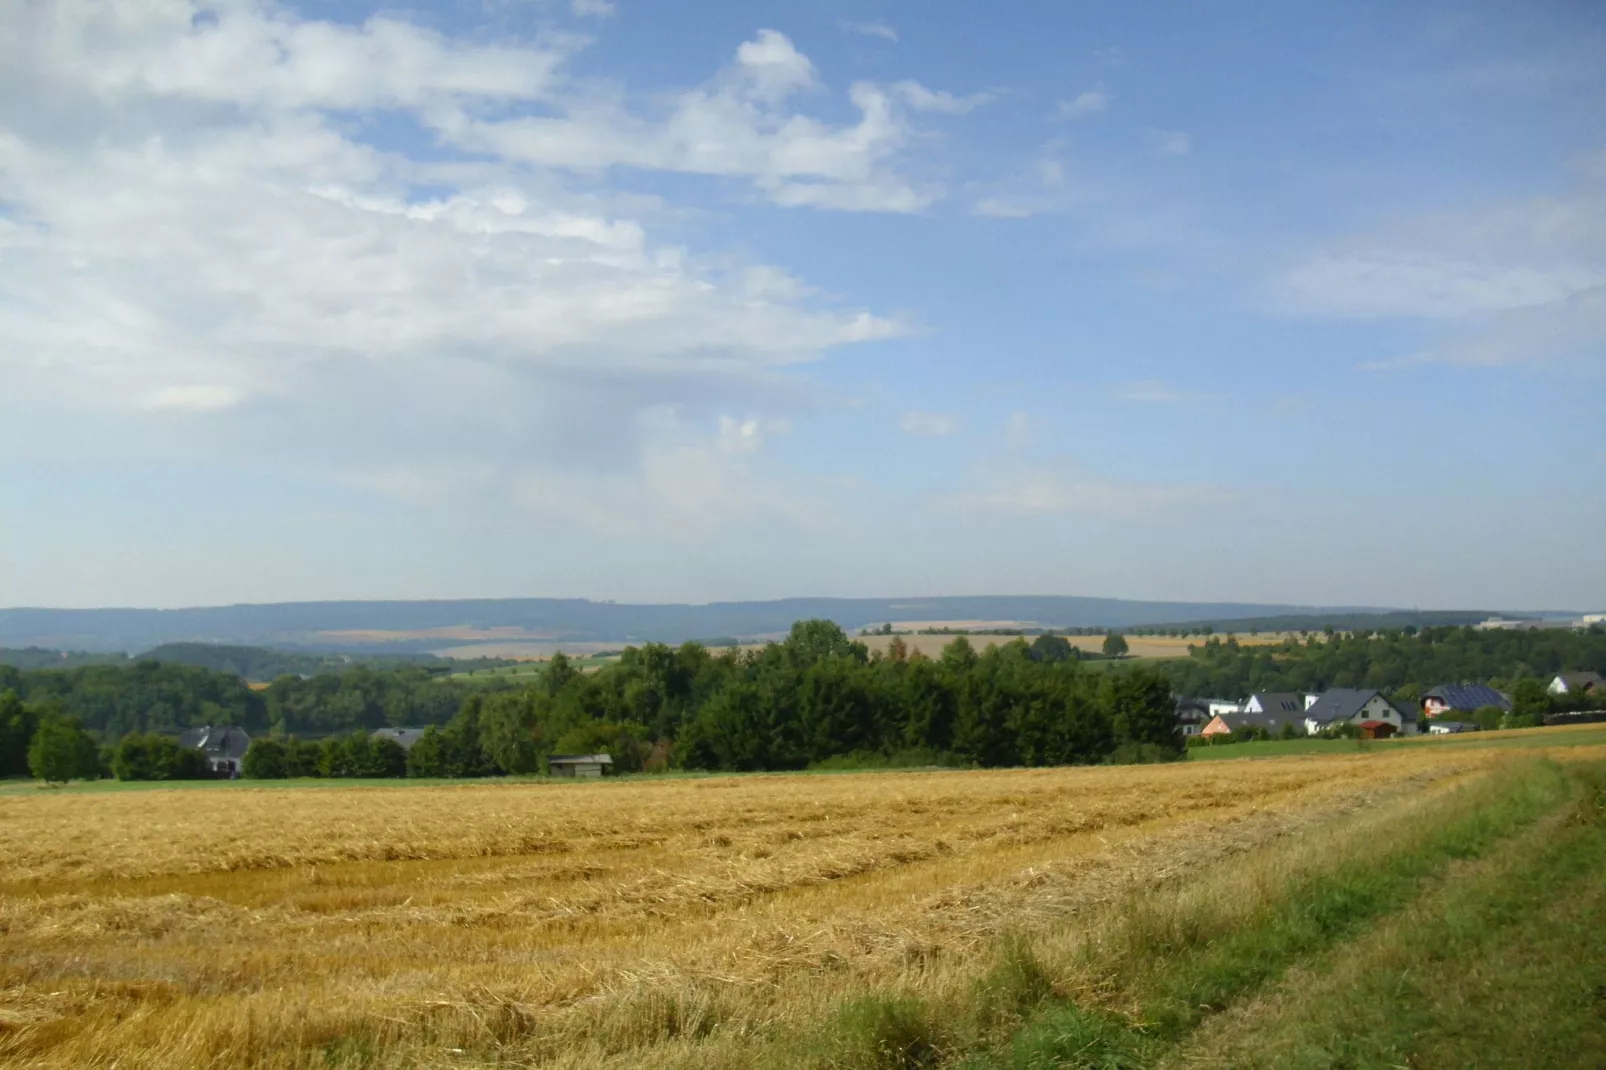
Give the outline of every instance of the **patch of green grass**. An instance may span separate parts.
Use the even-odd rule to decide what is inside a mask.
[[[843,1070],[919,1070],[940,1065],[943,1051],[943,1038],[930,1010],[923,1002],[912,997],[868,996],[845,1003],[828,1031],[818,1041],[818,1064]]]
[[[1344,948],[1317,975],[1283,987],[1236,1027],[1179,1053],[1179,1062],[1270,1068],[1515,1067],[1606,1067],[1606,770],[1583,770],[1584,792],[1572,815],[1544,836],[1517,841],[1504,856],[1468,869],[1440,892]]]
[[[1209,896],[1191,900],[1163,893],[1135,900],[1089,948],[1074,972],[1097,979],[1095,1001],[1048,1000],[1006,1044],[971,1059],[973,1067],[1138,1067],[1155,1065],[1209,1020],[1278,981],[1290,969],[1321,958],[1445,882],[1456,866],[1489,852],[1564,802],[1576,783],[1549,763],[1536,766],[1469,805],[1465,798],[1439,818],[1398,829],[1394,835],[1306,872],[1271,873],[1272,887],[1242,908]]]

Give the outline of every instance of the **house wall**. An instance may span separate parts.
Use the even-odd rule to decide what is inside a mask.
[[[1221,716],[1212,717],[1212,720],[1198,733],[1203,736],[1221,735],[1225,734],[1230,736],[1231,730]]]

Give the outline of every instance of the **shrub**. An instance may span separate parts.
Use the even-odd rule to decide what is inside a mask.
[[[155,733],[135,733],[124,737],[119,743],[113,762],[113,769],[118,781],[160,781],[200,779],[205,776],[205,760],[198,750],[182,746],[176,738]]]
[[[94,741],[75,718],[69,718],[50,711],[41,718],[28,750],[28,765],[33,775],[47,783],[65,783],[72,779],[93,779],[99,775],[99,753]]]

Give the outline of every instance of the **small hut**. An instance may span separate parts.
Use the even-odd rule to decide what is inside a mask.
[[[548,765],[550,774],[555,777],[582,778],[597,778],[611,773],[613,762],[610,754],[569,755],[548,755]]]

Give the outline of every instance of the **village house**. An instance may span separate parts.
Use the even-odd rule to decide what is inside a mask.
[[[1232,734],[1244,728],[1263,728],[1272,736],[1282,735],[1285,725],[1293,725],[1299,734],[1304,735],[1299,712],[1280,711],[1276,713],[1260,713],[1242,712],[1217,714],[1200,730],[1199,735],[1207,737]]]
[[[548,765],[550,774],[555,777],[584,778],[596,778],[612,773],[613,760],[610,755],[605,753],[584,755],[548,755]]]
[[[1575,695],[1592,691],[1606,693],[1606,681],[1598,672],[1590,671],[1562,672],[1553,678],[1547,689],[1551,695]]]
[[[1241,712],[1247,714],[1280,716],[1298,713],[1310,707],[1318,698],[1314,694],[1262,692],[1251,694],[1243,703]]]
[[[239,775],[242,761],[250,745],[251,738],[243,729],[231,726],[224,727],[205,726],[184,730],[178,738],[181,746],[201,751],[208,772],[216,776],[233,778]]]
[[[1457,713],[1470,713],[1479,709],[1492,706],[1504,711],[1509,711],[1512,705],[1507,697],[1488,685],[1480,684],[1446,684],[1432,688],[1421,697],[1421,712],[1430,719]]]
[[[1314,735],[1345,723],[1356,725],[1365,738],[1385,738],[1396,733],[1410,735],[1418,733],[1415,716],[1407,717],[1380,692],[1374,689],[1335,688],[1325,692],[1305,711],[1304,724],[1307,734]]]

